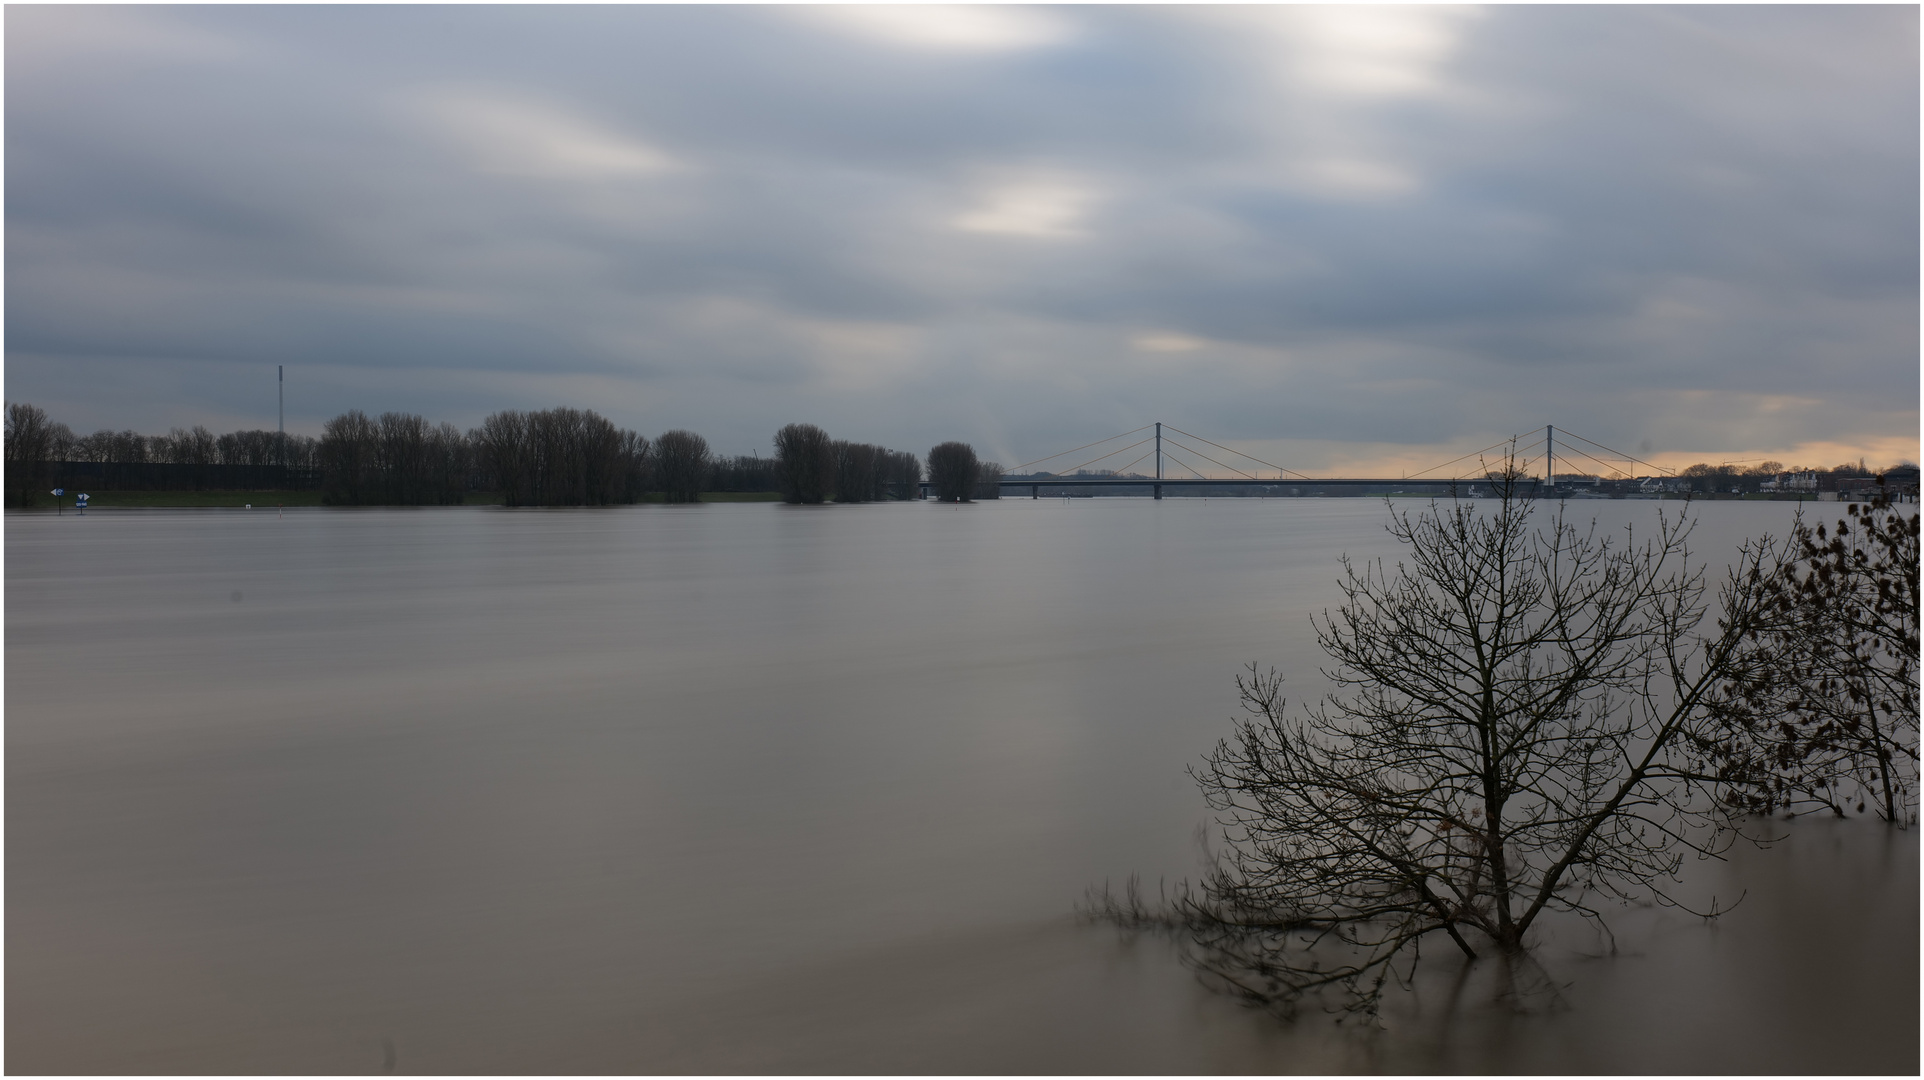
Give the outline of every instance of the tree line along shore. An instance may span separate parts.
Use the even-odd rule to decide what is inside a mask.
[[[700,501],[705,497],[760,495],[793,503],[866,502],[920,498],[924,482],[937,500],[997,499],[1005,471],[958,441],[932,447],[925,461],[910,452],[832,438],[815,424],[789,424],[774,435],[772,456],[715,454],[703,436],[677,429],[649,439],[589,410],[498,411],[467,431],[414,414],[346,412],[327,421],[319,438],[251,428],[219,435],[200,425],[155,435],[105,429],[81,436],[30,403],[8,403],[5,430],[6,506],[27,508],[48,501],[52,487],[142,495],[123,501],[160,505],[159,492],[303,492],[294,501],[332,505],[454,505],[481,502],[520,506],[581,506]],[[1881,474],[1860,460],[1826,469],[1788,469],[1780,462],[1690,466],[1662,483],[1664,493],[1727,496],[1858,490]],[[1268,483],[1316,494],[1314,480]],[[1915,485],[1911,467],[1897,480]],[[1587,478],[1558,476],[1559,484]],[[1033,477],[1046,488],[1049,473]]]
[[[834,438],[815,424],[791,423],[774,434],[772,455],[717,455],[701,435],[677,428],[650,439],[588,409],[499,410],[468,431],[411,413],[347,411],[327,421],[319,438],[255,429],[216,435],[202,425],[154,435],[104,429],[83,437],[29,403],[7,403],[5,435],[6,506],[31,507],[49,501],[53,487],[135,493],[151,504],[157,492],[298,492],[325,505],[453,505],[480,501],[516,506],[601,506],[655,501],[683,503],[761,493],[797,504],[877,502],[923,498],[924,464],[914,453]],[[929,495],[948,502],[997,497],[1002,470],[995,462],[981,462],[967,443],[945,442],[928,455]]]

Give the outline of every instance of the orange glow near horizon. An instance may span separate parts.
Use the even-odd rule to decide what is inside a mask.
[[[1288,440],[1240,440],[1229,444],[1242,451],[1313,477],[1438,477],[1474,475],[1479,472],[1474,456],[1444,469],[1435,468],[1463,454],[1472,454],[1480,447],[1448,445],[1413,447],[1382,444],[1333,444]],[[1872,470],[1919,462],[1919,439],[1885,436],[1857,442],[1835,441],[1803,442],[1786,447],[1723,451],[1663,450],[1639,454],[1644,463],[1674,472],[1695,464],[1751,466],[1769,461],[1781,462],[1786,470],[1827,469],[1862,460]],[[1584,452],[1623,469],[1627,475],[1650,475],[1658,469],[1612,460],[1594,447],[1558,439],[1556,472],[1610,475]],[[1543,449],[1541,430],[1519,443],[1527,472],[1541,474]],[[1258,479],[1273,480],[1277,472],[1206,446],[1212,456],[1247,470]],[[1165,475],[1172,478],[1192,475],[1175,462],[1191,456],[1177,449],[1166,463]],[[1195,461],[1207,477],[1232,478],[1239,474],[1204,461]],[[1128,471],[1152,475],[1153,464],[1146,460]],[[1501,459],[1500,448],[1485,458],[1492,466]],[[1114,462],[1100,462],[1091,468],[1116,467]],[[1126,455],[1132,459],[1146,446]]]

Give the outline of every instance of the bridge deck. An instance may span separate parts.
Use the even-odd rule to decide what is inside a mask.
[[[1116,488],[1186,487],[1191,488],[1252,487],[1394,487],[1434,489],[1493,487],[1495,482],[1484,478],[1407,479],[1389,478],[1225,479],[1170,479],[1106,477],[1018,478],[1005,477],[998,483],[1001,488],[1047,487]],[[1516,481],[1518,489],[1533,490],[1539,482],[1537,478],[1526,478]],[[919,483],[925,493],[932,485],[927,480]]]

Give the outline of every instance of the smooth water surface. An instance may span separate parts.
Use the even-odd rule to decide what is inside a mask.
[[[1915,1072],[1918,1066],[1918,844],[1865,822],[1797,822],[1784,845],[1692,871],[1696,888],[1751,897],[1713,927],[1668,911],[1626,913],[1620,957],[1546,959],[1565,988],[1555,999],[1497,1008],[1471,978],[1454,1005],[1432,994],[1392,1009],[1388,1032],[1358,1035],[1315,1019],[1289,1027],[1198,988],[1167,944],[1077,924],[1071,909],[1091,883],[1193,873],[1204,809],[1184,770],[1226,732],[1242,664],[1276,664],[1300,693],[1320,686],[1310,615],[1336,603],[1337,556],[1395,555],[1377,500],[1115,500],[799,507],[760,504],[594,510],[134,511],[6,516],[7,1069],[16,1072],[735,1072],[1145,1072],[1394,1070]],[[1722,503],[1699,506],[1698,550],[1721,561],[1742,537],[1788,526],[1790,506]],[[1675,504],[1573,503],[1614,528]]]

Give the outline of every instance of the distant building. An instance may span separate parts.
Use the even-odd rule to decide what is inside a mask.
[[[1767,493],[1793,492],[1806,493],[1815,493],[1818,489],[1818,474],[1814,471],[1781,473],[1759,484],[1759,491]]]

